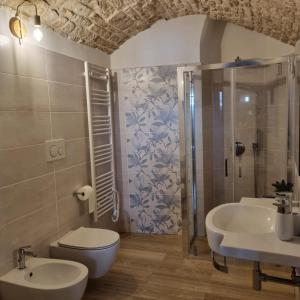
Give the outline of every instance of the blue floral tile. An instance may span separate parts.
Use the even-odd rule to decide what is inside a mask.
[[[119,72],[119,97],[125,116],[128,168],[128,179],[129,203],[131,211],[131,228],[133,232],[168,234],[178,233],[181,229],[180,186],[179,136],[178,119],[177,75],[175,67],[164,66],[145,68],[125,69]]]
[[[130,206],[132,210],[131,223],[132,231],[137,232],[153,234],[177,234],[181,229],[181,220],[180,201],[180,197],[164,194],[165,195],[150,194],[147,196],[143,196],[137,193],[138,194],[130,194]]]

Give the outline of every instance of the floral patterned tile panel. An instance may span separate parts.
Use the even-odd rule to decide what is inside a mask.
[[[174,234],[180,232],[181,226],[179,148],[178,109],[177,81],[176,67],[164,66],[158,67],[124,69],[119,72],[119,98],[121,110],[125,115],[126,123],[126,131],[128,163],[128,186],[130,206],[131,230],[135,232],[163,234]]]

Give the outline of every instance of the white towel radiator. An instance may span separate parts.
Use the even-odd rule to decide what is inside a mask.
[[[90,64],[85,61],[85,77],[89,136],[91,171],[92,186],[95,192],[95,199],[94,220],[95,222],[103,215],[112,210],[113,210],[112,221],[117,221],[119,213],[119,202],[118,193],[116,189],[115,175],[114,154],[112,108],[112,104],[110,80],[110,70],[105,68]]]

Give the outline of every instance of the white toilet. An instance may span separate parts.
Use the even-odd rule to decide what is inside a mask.
[[[70,232],[50,245],[50,256],[54,258],[70,260],[79,262],[87,266],[89,272],[88,274],[89,278],[99,278],[109,271],[116,257],[119,248],[120,238],[119,234],[113,231],[104,229],[80,227],[76,230]]]

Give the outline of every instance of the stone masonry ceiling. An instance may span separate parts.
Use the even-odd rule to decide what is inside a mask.
[[[39,13],[42,17],[43,24],[51,29],[72,40],[101,50],[110,54],[131,37],[148,28],[161,18],[166,20],[186,15],[203,14],[214,20],[221,20],[230,22],[269,36],[293,46],[300,37],[300,0],[32,0],[31,2],[37,4]],[[0,4],[14,9],[23,1],[9,0],[0,0]],[[24,12],[32,16],[34,10],[30,8],[25,8]]]

